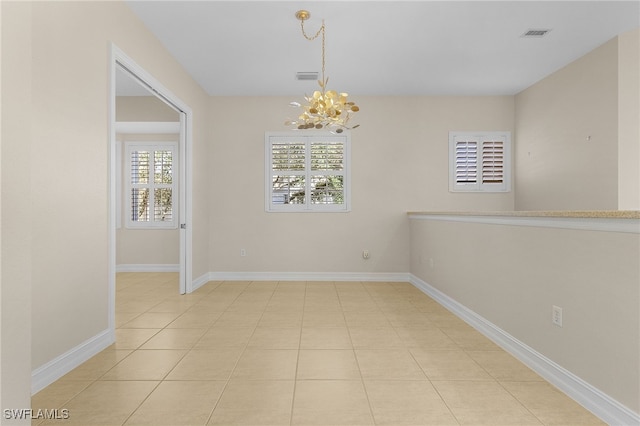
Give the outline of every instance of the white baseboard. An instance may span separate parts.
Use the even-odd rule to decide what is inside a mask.
[[[114,343],[115,339],[114,333],[110,329],[106,329],[77,346],[32,371],[31,387],[32,395],[43,389],[109,346]]]
[[[116,267],[116,272],[179,272],[180,264],[117,264]]]
[[[412,284],[466,322],[536,372],[541,376],[608,424],[623,426],[640,425],[640,415],[634,412],[556,363],[515,338],[471,310],[412,274],[409,279]]]
[[[214,280],[210,277],[212,273],[208,272],[193,280],[191,288],[191,292],[192,292],[196,290],[208,282]]]
[[[375,281],[382,282],[386,281],[393,282],[409,282],[409,273],[400,273],[334,272],[328,273],[318,272],[209,272],[208,281]]]

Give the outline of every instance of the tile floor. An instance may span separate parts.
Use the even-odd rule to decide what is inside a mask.
[[[66,408],[71,416],[66,420],[47,420],[39,424],[92,425],[447,425],[594,425],[602,422],[449,312],[408,283],[352,282],[211,282],[189,295],[177,295],[177,274],[120,273],[117,278],[116,343],[35,395],[32,400],[33,409]]]

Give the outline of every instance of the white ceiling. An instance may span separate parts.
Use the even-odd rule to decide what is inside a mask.
[[[293,16],[298,9],[310,10],[312,18],[304,23],[308,34],[315,34],[324,18],[326,27],[326,75],[330,77],[328,87],[354,95],[508,95],[515,94],[621,33],[640,26],[640,1],[300,1],[127,1],[128,5],[210,96],[255,96],[298,95],[316,90],[318,83],[294,79],[297,71],[321,71],[321,39],[310,42],[301,35],[300,22]],[[520,36],[529,29],[551,29],[545,37],[529,39]]]

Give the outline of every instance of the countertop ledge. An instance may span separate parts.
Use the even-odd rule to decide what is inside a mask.
[[[611,210],[609,211],[599,210],[593,211],[418,211],[406,212],[410,216],[415,215],[432,216],[436,215],[443,216],[485,216],[508,217],[529,217],[534,218],[539,217],[544,218],[548,217],[561,218],[582,218],[605,219],[640,219],[640,210]]]

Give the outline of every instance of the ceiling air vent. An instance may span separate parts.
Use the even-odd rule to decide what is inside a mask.
[[[314,80],[318,80],[319,73],[317,72],[297,72],[296,75],[296,80],[301,80],[305,81]]]
[[[531,29],[527,31],[520,37],[531,38],[539,38],[544,37],[547,33],[551,31],[550,29]]]

